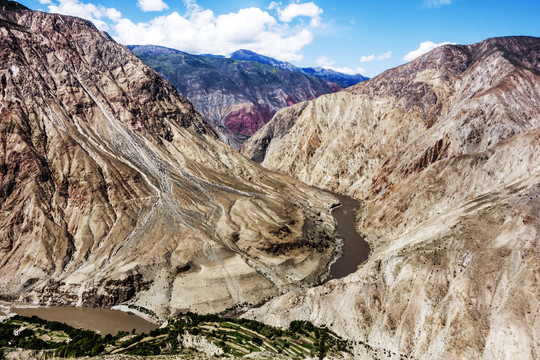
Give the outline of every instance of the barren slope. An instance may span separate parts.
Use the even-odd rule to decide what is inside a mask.
[[[272,173],[254,164],[221,143],[189,102],[177,94],[173,87],[105,33],[97,31],[89,22],[76,18],[30,11],[15,3],[2,0],[0,6],[0,290],[2,298],[90,306],[108,306],[128,301],[165,315],[187,308],[195,311],[216,312],[239,303],[255,303],[299,285],[314,283],[324,269],[333,249],[333,223],[326,209],[334,199],[292,180]]]
[[[308,291],[284,296],[247,315],[284,325],[293,318],[309,319],[318,324],[329,323],[333,329],[350,338],[365,341],[373,347],[427,359],[465,358],[469,359],[536,358],[540,355],[539,231],[540,227],[540,39],[524,37],[490,39],[475,45],[441,47],[409,63],[350,89],[281,111],[243,147],[243,151],[267,167],[296,177],[310,184],[348,194],[364,201],[357,215],[357,228],[370,242],[373,253],[369,260],[354,274]],[[359,345],[357,353],[375,357],[373,350]],[[294,304],[285,317],[279,309]]]

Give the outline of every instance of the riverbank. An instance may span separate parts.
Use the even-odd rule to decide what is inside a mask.
[[[15,314],[26,316],[37,316],[46,320],[63,322],[75,327],[80,327],[96,331],[103,335],[110,334],[115,334],[119,331],[126,331],[131,332],[134,328],[137,333],[148,332],[160,326],[160,320],[152,314],[127,305],[116,305],[112,309],[64,307],[45,307],[34,304],[0,302],[0,321]],[[329,209],[336,222],[339,243],[336,250],[339,254],[329,266],[328,276],[324,279],[323,283],[346,276],[356,271],[359,265],[366,261],[370,253],[369,245],[357,231],[354,225],[355,219],[355,212],[359,205],[358,201],[349,197],[337,194],[333,194],[341,202]]]
[[[352,344],[324,327],[318,327],[306,321],[292,321],[287,328],[277,328],[252,320],[223,318],[216,315],[200,315],[192,313],[187,313],[171,319],[164,327],[151,331],[147,334],[132,335],[125,333],[102,337],[90,331],[74,328],[68,325],[42,320],[36,317],[15,316],[0,325],[0,332],[6,336],[0,339],[0,356],[3,352],[8,359],[34,358],[67,357],[98,356],[102,359],[106,356],[149,356],[153,355],[186,356],[203,353],[205,358],[218,355],[230,358],[246,357],[251,358],[257,354],[267,354],[263,358],[284,358],[291,359],[325,357],[336,359],[350,359]],[[35,351],[21,351],[22,349]]]

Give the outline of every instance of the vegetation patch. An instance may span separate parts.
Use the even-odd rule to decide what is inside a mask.
[[[294,359],[302,359],[308,357],[316,357],[321,359],[328,355],[338,358],[351,351],[351,344],[334,333],[326,329],[317,327],[307,321],[293,321],[288,329],[276,328],[254,320],[227,318],[216,315],[201,315],[189,312],[170,320],[167,326],[152,331],[148,334],[130,334],[121,330],[114,336],[109,334],[103,337],[93,331],[78,329],[62,323],[44,320],[35,316],[27,317],[17,315],[0,323],[0,360],[5,350],[18,348],[23,349],[42,350],[51,355],[64,358],[115,354],[137,355],[142,356],[173,354],[191,354],[195,349],[183,347],[183,336],[194,336],[220,348],[227,357],[242,357],[250,353],[263,351],[276,354],[282,354]]]

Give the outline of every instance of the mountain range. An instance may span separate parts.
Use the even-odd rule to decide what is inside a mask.
[[[272,118],[276,111],[284,107],[315,98],[323,94],[341,90],[340,86],[322,79],[251,61],[241,61],[223,57],[199,56],[163,47],[147,45],[143,46],[131,45],[129,49],[142,60],[171,82],[181,94],[191,101],[206,118],[223,141],[239,150],[242,143]]]
[[[272,66],[290,71],[320,78],[330,82],[336,83],[345,88],[352,86],[370,79],[360,74],[347,74],[330,69],[319,67],[310,67],[300,68],[288,62],[277,60],[267,56],[261,55],[249,50],[241,49],[234,52],[229,57],[237,60],[252,61]]]
[[[296,318],[327,325],[342,336],[371,344],[392,358],[407,354],[423,359],[536,359],[540,353],[540,289],[539,285],[540,193],[540,39],[531,37],[491,38],[473,45],[448,45],[437,48],[413,61],[343,91],[283,109],[244,145],[242,151],[269,169],[293,176],[310,185],[346,194],[360,200],[361,205],[356,215],[358,232],[371,244],[371,257],[353,274],[318,287],[291,293],[275,299],[245,315],[281,326]],[[376,358],[376,353],[358,348],[358,358]]]
[[[0,297],[5,300],[17,300],[53,305],[109,307],[120,303],[143,307],[165,318],[186,309],[201,312],[218,312],[240,304],[255,304],[293,288],[319,283],[335,250],[335,223],[326,209],[338,200],[330,195],[264,169],[221,142],[206,121],[174,87],[106,33],[98,30],[88,21],[73,17],[32,11],[14,2],[0,0]]]
[[[88,21],[73,17],[32,11],[15,2],[0,0],[0,299],[46,305],[108,307],[122,303],[151,312],[164,321],[184,312],[216,313],[243,306],[249,310],[239,316],[286,328],[292,323],[313,329],[303,343],[323,350],[328,336],[350,340],[341,357],[360,359],[538,359],[540,352],[540,57],[539,37],[499,37],[468,45],[446,45],[352,87],[282,108],[241,146],[241,154],[222,142],[211,124],[169,81]],[[171,56],[162,71],[176,71],[171,64],[185,64],[187,70],[208,67],[184,85],[186,92],[202,84],[226,89],[230,81],[216,71],[217,62],[252,80],[238,83],[265,98],[264,81],[277,74],[296,74],[255,62],[189,55],[169,49],[149,47],[153,57]],[[329,191],[348,195],[360,201],[354,218],[357,231],[370,245],[371,256],[350,275],[322,283],[329,265],[340,251],[335,222],[328,210],[340,204]],[[252,358],[281,358],[279,354],[248,354]],[[218,321],[220,332],[237,325]],[[191,343],[211,340],[195,334]],[[247,337],[236,339],[247,345],[256,339]],[[290,340],[304,335],[289,332]],[[259,343],[271,341],[256,334]],[[327,329],[322,335],[314,326]]]

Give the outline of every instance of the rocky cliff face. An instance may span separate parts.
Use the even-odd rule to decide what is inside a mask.
[[[205,312],[217,312],[239,303],[255,303],[289,289],[315,282],[329,260],[334,246],[332,240],[333,222],[325,208],[335,199],[255,165],[221,142],[192,105],[154,71],[87,21],[76,18],[31,11],[13,2],[1,0],[0,8],[0,296],[6,299],[89,306],[107,306],[126,301],[151,309],[164,316],[183,309]]]
[[[367,342],[371,348],[357,347],[358,356],[374,357],[373,349],[383,349],[385,354],[405,354],[424,359],[466,358],[471,359],[536,359],[540,353],[539,229],[540,225],[540,39],[527,37],[491,38],[474,46],[443,46],[407,64],[347,90],[283,110],[244,145],[243,151],[269,168],[286,173],[311,184],[350,195],[363,201],[357,216],[357,228],[370,242],[372,254],[356,273],[316,288],[287,295],[247,315],[284,325],[292,318],[309,319],[318,324],[328,324],[342,335]],[[284,315],[282,310],[285,305],[291,310]]]
[[[242,143],[270,120],[277,110],[303,101],[310,100],[322,95],[342,89],[339,85],[317,78],[250,61],[240,61],[224,58],[193,55],[175,50],[157,46],[128,46],[141,60],[157,71],[174,85],[180,93],[190,100],[209,121],[222,140],[238,150]]]

